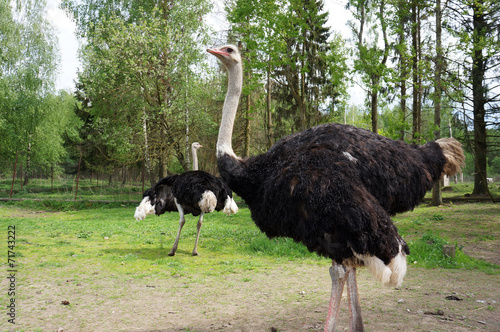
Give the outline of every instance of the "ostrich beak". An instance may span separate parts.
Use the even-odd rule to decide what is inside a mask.
[[[216,56],[219,55],[224,56],[228,56],[230,55],[225,52],[219,50],[219,49],[213,48],[215,49],[208,49],[206,50],[207,52]]]

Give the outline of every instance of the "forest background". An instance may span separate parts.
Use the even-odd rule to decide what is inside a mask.
[[[73,89],[55,91],[55,84],[60,58],[54,27],[47,21],[45,1],[0,1],[0,178],[21,177],[24,186],[33,178],[62,178],[79,176],[109,181],[154,183],[161,177],[191,169],[190,144],[196,140],[205,147],[199,151],[200,169],[216,173],[215,146],[227,81],[221,66],[204,52],[207,47],[228,43],[239,44],[244,60],[244,88],[236,121],[233,145],[237,155],[248,156],[263,152],[283,136],[323,123],[338,122],[365,128],[391,138],[419,144],[441,137],[452,136],[462,141],[468,160],[463,174],[474,183],[473,196],[489,195],[488,183],[500,175],[500,2],[493,0],[406,1],[400,0],[350,0],[341,2],[353,15],[348,23],[351,33],[347,35],[329,29],[323,0],[231,0],[223,2],[230,29],[215,32],[207,20],[214,5],[208,0],[118,1],[62,0],[61,7],[76,24],[82,66]],[[355,82],[359,85],[365,103],[360,106],[352,105],[349,87]]]

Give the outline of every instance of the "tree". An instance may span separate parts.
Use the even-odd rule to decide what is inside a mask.
[[[498,77],[496,73],[500,65],[500,43],[498,37],[498,22],[500,18],[500,2],[492,0],[451,0],[448,13],[450,22],[447,26],[448,30],[459,39],[457,47],[465,56],[461,62],[461,71],[465,77],[457,77],[464,82],[460,101],[465,105],[465,114],[467,118],[467,111],[472,111],[472,121],[474,132],[472,151],[475,157],[474,186],[473,195],[489,195],[487,180],[487,161],[488,137],[487,132],[488,122],[495,118],[495,113],[498,113],[498,106],[494,106],[499,102],[498,92],[494,92],[498,87]]]
[[[376,1],[360,0],[353,0],[348,3],[357,22],[349,22],[355,38],[355,43],[358,50],[357,58],[355,60],[355,70],[361,73],[364,82],[367,86],[371,112],[372,128],[372,132],[378,132],[378,100],[379,94],[384,85],[384,80],[388,73],[387,68],[387,62],[390,51],[390,45],[387,33],[388,25],[385,18],[391,14],[387,12],[388,8],[385,0]],[[381,33],[382,40],[380,43],[379,37]]]
[[[325,110],[331,111],[335,105],[340,104],[347,85],[345,78],[347,71],[343,43],[339,41],[340,36],[336,36],[331,43],[327,41],[330,33],[326,25],[327,13],[323,12],[323,1],[276,1],[262,0],[253,2],[243,1],[235,1],[228,6],[228,18],[233,24],[233,29],[246,47],[244,68],[251,71],[255,89],[264,82],[266,90],[266,109],[264,120],[267,131],[267,147],[271,145],[274,140],[294,131],[301,130],[324,121]],[[277,111],[272,112],[273,101]]]
[[[327,40],[330,35],[329,29],[326,27],[327,13],[323,12],[323,1],[290,1],[285,28],[287,34],[282,36],[284,49],[281,64],[276,68],[275,75],[281,100],[286,101],[281,103],[281,111],[286,113],[297,111],[299,115],[295,120],[295,130],[303,130],[319,123],[321,118],[320,107],[324,97],[321,93],[322,88],[328,84],[327,76],[328,68],[325,60],[329,47]]]
[[[407,93],[407,82],[410,72],[408,69],[408,65],[410,60],[409,48],[407,44],[408,35],[407,28],[410,17],[409,12],[409,5],[406,1],[396,0],[395,6],[397,7],[394,21],[388,20],[392,26],[392,28],[396,35],[395,51],[398,58],[398,63],[397,70],[392,72],[396,76],[395,80],[399,86],[400,93],[399,100],[400,98],[399,107],[400,111],[399,122],[399,139],[403,141],[405,140],[407,117],[407,98],[409,97]]]
[[[6,123],[1,136],[10,143],[4,146],[1,153],[11,160],[17,151],[24,151],[25,172],[24,183],[28,185],[32,163],[42,164],[49,160],[57,159],[56,155],[48,156],[49,150],[44,148],[45,144],[52,145],[56,149],[59,145],[55,136],[51,136],[44,130],[47,118],[50,114],[50,95],[53,90],[55,79],[56,66],[58,59],[55,35],[51,26],[45,18],[45,1],[27,2],[17,14],[15,28],[18,32],[17,48],[6,48],[6,52],[18,52],[16,57],[9,57],[9,53],[4,54],[4,58],[7,58],[8,70],[5,76],[1,77],[5,85],[3,92],[7,91],[4,102],[9,107],[3,110]],[[14,45],[13,41],[6,41],[10,45]],[[62,152],[55,152],[59,157]]]
[[[185,171],[189,166],[186,151],[186,136],[196,113],[203,109],[191,109],[193,98],[186,98],[198,74],[193,65],[201,62],[204,52],[199,46],[208,43],[203,17],[209,10],[208,2],[204,0],[185,1],[162,1],[156,6],[151,2],[146,2],[142,8],[138,2],[102,2],[96,7],[90,0],[81,7],[70,1],[65,2],[65,7],[73,13],[81,32],[89,41],[83,52],[84,70],[79,77],[86,96],[92,100],[90,111],[94,117],[93,126],[98,126],[108,146],[106,157],[122,164],[132,164],[144,158],[150,170],[149,162],[157,161],[159,176],[149,174],[151,179],[165,176],[172,157],[176,158]],[[89,21],[93,23],[89,29],[86,25]]]

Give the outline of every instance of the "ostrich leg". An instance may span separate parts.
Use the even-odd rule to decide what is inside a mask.
[[[197,233],[196,237],[195,244],[192,254],[194,256],[198,255],[197,248],[199,238],[202,225],[203,221],[203,217],[204,213],[203,211],[200,216],[199,220],[197,224]]]
[[[324,332],[333,332],[335,328],[336,320],[339,311],[340,303],[345,282],[347,277],[348,271],[345,266],[337,264],[333,261],[331,266],[329,270],[331,276],[332,282],[332,288],[329,306],[327,318],[325,327]]]
[[[170,256],[174,256],[177,249],[181,231],[185,223],[185,220],[183,208],[176,202],[176,205],[180,216],[179,227],[178,233],[173,246],[171,250],[168,254]]]
[[[350,315],[350,331],[363,332],[364,330],[361,313],[361,308],[359,303],[359,299],[357,286],[356,275],[356,268],[348,268],[347,273],[347,292],[349,305]]]

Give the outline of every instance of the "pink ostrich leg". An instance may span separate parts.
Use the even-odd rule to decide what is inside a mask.
[[[352,267],[353,268],[348,268],[347,275],[347,285],[348,297],[350,313],[350,331],[362,332],[364,329],[362,319],[361,310],[358,293],[356,277],[356,268]]]
[[[347,280],[347,286],[350,315],[350,331],[360,332],[364,331],[358,295],[356,276],[356,269],[352,267],[345,267],[344,265],[340,265],[333,262],[330,268],[330,273],[332,281],[332,288],[328,313],[324,332],[334,332],[344,286]]]
[[[347,276],[347,271],[345,266],[337,264],[332,261],[332,265],[329,270],[330,272],[332,283],[332,287],[330,300],[327,318],[325,326],[325,332],[333,332],[335,328],[336,321],[340,306],[340,303],[344,286]]]

